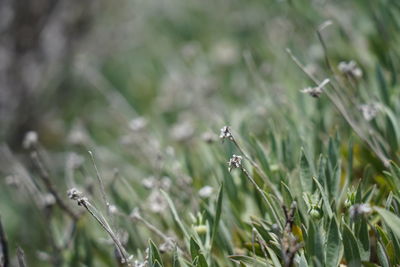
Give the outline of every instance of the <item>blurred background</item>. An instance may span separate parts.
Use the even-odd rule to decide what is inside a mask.
[[[374,4],[363,5],[356,1],[249,1],[206,1],[199,3],[195,1],[122,1],[117,5],[101,1],[50,1],[42,0],[29,3],[3,0],[1,4],[1,137],[12,147],[19,148],[24,134],[29,130],[37,130],[44,145],[56,148],[64,147],[66,138],[73,129],[81,128],[90,131],[95,141],[112,141],[106,137],[121,134],[119,127],[110,123],[112,118],[131,120],[143,115],[155,125],[160,123],[174,126],[196,124],[196,128],[206,127],[211,128],[210,122],[224,123],[234,112],[245,113],[241,108],[251,106],[257,115],[261,113],[266,101],[273,103],[285,101],[306,83],[286,54],[285,49],[289,47],[312,68],[323,60],[322,48],[316,38],[315,29],[328,18],[336,24],[324,33],[334,60],[355,59],[377,41],[374,35],[382,35],[369,17],[356,15],[373,11]],[[371,58],[364,55],[362,59],[364,64],[371,64]],[[205,119],[208,125],[196,123]],[[340,56],[335,57],[336,51],[340,51]],[[390,47],[390,40],[385,45]]]
[[[86,0],[0,0],[0,214],[8,236],[12,256],[17,245],[24,248],[30,266],[62,265],[57,260],[64,259],[63,264],[73,266],[71,262],[89,265],[87,255],[102,254],[108,243],[105,239],[95,246],[88,234],[77,237],[93,247],[91,253],[78,247],[71,257],[53,258],[51,241],[48,236],[49,222],[43,222],[43,215],[34,208],[32,197],[21,185],[21,181],[28,178],[34,181],[34,194],[46,196],[44,186],[35,178],[38,174],[29,156],[32,145],[40,152],[44,163],[65,202],[67,188],[78,186],[90,188],[96,183],[94,169],[87,151],[91,150],[106,184],[111,185],[120,178],[125,182],[117,183],[111,194],[128,214],[135,206],[146,210],[151,221],[168,230],[168,221],[158,214],[166,208],[159,196],[147,187],[160,187],[178,197],[176,205],[182,209],[195,210],[198,204],[191,194],[210,184],[215,192],[218,184],[213,168],[225,163],[233,147],[223,149],[219,143],[209,147],[218,138],[220,127],[228,125],[247,140],[269,140],[272,131],[289,140],[285,145],[298,147],[309,139],[310,154],[317,153],[329,136],[341,130],[343,136],[350,135],[351,129],[329,101],[321,98],[319,102],[298,91],[313,85],[288,56],[287,47],[304,63],[307,70],[323,80],[327,71],[323,48],[316,34],[318,27],[328,20],[333,23],[322,32],[334,67],[342,61],[356,60],[364,74],[357,93],[363,98],[375,99],[376,73],[380,71],[388,84],[396,84],[396,71],[399,67],[399,17],[394,14],[400,9],[398,1],[260,0],[124,0],[120,1]],[[137,238],[129,241],[130,250],[136,255],[144,252],[149,233],[130,229]],[[56,218],[50,224],[55,237],[62,237],[65,230],[59,211],[48,211]],[[290,169],[295,165],[299,149],[294,160],[281,161],[278,155],[274,162]],[[113,261],[105,256],[92,263],[96,266],[111,265]],[[365,157],[374,161],[378,170],[383,167],[377,158],[366,152]],[[98,192],[93,192],[93,199],[100,199]],[[133,192],[127,189],[126,182],[133,188]],[[87,220],[81,224],[96,224]],[[152,185],[143,185],[144,179]],[[361,144],[360,151],[367,151]]]

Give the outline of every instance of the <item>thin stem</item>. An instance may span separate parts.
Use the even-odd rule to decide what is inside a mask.
[[[281,224],[279,218],[279,217],[276,213],[271,204],[267,198],[264,191],[262,190],[251,176],[245,168],[241,165],[240,164],[240,168],[241,170],[254,186],[259,193],[263,199],[268,205],[273,214],[273,215],[275,219],[278,224]]]
[[[322,36],[322,31],[327,27],[331,25],[332,25],[332,21],[328,20],[329,21],[326,21],[322,24],[320,26],[317,30],[317,35],[320,41],[323,48],[325,59],[327,65],[331,72],[334,73],[334,71],[331,64],[329,59],[326,45]]]
[[[100,185],[100,189],[103,200],[107,211],[107,214],[109,214],[109,205],[110,205],[107,199],[107,196],[106,196],[104,184],[99,172],[99,171],[95,162],[94,156],[92,152],[90,151],[87,152],[90,154],[91,158],[96,174],[96,176],[98,180]]]
[[[40,160],[36,151],[35,151],[31,153],[31,157],[33,161],[36,166],[39,173],[39,176],[45,185],[48,190],[53,196],[55,198],[56,202],[60,208],[64,211],[74,220],[78,220],[79,216],[75,214],[69,206],[63,201],[58,192],[52,183],[49,174],[42,164],[41,160]]]
[[[381,149],[373,144],[364,133],[362,129],[358,127],[357,123],[355,122],[347,112],[347,109],[343,105],[339,99],[339,101],[328,91],[326,91],[326,94],[331,101],[336,107],[348,123],[353,129],[358,136],[365,142],[366,142],[371,149],[378,157],[382,161],[385,166],[388,166],[390,163],[389,159],[385,156]],[[287,52],[292,59],[299,68],[318,86],[320,83],[317,78],[315,78],[312,74],[308,73],[304,66],[293,54],[290,49],[287,49]],[[336,91],[337,91],[336,87],[331,83],[330,86]]]
[[[0,243],[2,258],[2,263],[1,261],[3,267],[8,267],[9,265],[9,257],[8,248],[8,244],[5,232],[1,221],[1,216],[0,218]]]
[[[161,237],[164,241],[168,242],[171,241],[171,238],[166,235],[154,225],[148,221],[139,214],[136,214],[129,216],[125,214],[121,213],[119,214],[125,217],[127,217],[132,221],[136,221],[136,220],[144,224],[146,227],[157,235]]]
[[[283,208],[286,220],[285,225],[281,239],[280,238],[282,255],[285,267],[289,267],[293,266],[293,263],[296,252],[302,247],[302,243],[298,243],[297,239],[293,236],[292,232],[292,228],[294,221],[295,212],[297,207],[296,202],[293,202],[291,206],[290,210],[287,210],[286,206],[283,205],[282,208]]]
[[[79,202],[92,216],[102,227],[109,235],[113,241],[116,246],[118,251],[126,264],[130,267],[130,263],[128,261],[128,257],[126,256],[126,252],[124,248],[119,240],[116,236],[107,222],[102,215],[99,215],[103,218],[101,218],[95,213],[98,213],[96,209],[94,207],[89,201],[85,200],[80,202]]]
[[[17,255],[19,267],[27,267],[26,261],[25,258],[25,254],[22,248],[21,247],[17,247]]]
[[[272,190],[277,198],[281,200],[281,195],[280,193],[275,186],[271,181],[269,177],[266,175],[264,171],[262,171],[258,164],[253,160],[248,155],[242,148],[239,144],[234,137],[232,133],[230,139],[237,148],[245,158],[245,159],[249,161],[250,163],[257,171],[262,177],[265,182]]]

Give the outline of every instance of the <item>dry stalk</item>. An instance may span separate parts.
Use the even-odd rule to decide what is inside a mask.
[[[242,172],[248,179],[253,185],[256,189],[264,201],[268,206],[271,211],[274,218],[277,223],[281,224],[279,218],[278,214],[276,213],[267,197],[265,192],[261,189],[254,179],[242,164],[242,158],[241,156],[233,155],[233,156],[228,163],[229,167],[229,171],[230,171],[234,168],[239,168]]]
[[[244,157],[257,171],[267,185],[274,193],[276,197],[280,200],[282,199],[281,195],[279,191],[271,181],[271,180],[255,161],[251,159],[251,157],[246,153],[242,147],[238,142],[236,139],[228,126],[224,126],[221,130],[221,134],[220,137],[222,140],[227,139],[232,142],[241,153]]]
[[[295,213],[297,206],[296,202],[293,202],[289,211],[284,205],[282,206],[284,211],[286,221],[285,225],[281,239],[281,250],[284,263],[284,267],[289,267],[293,266],[293,263],[296,252],[302,247],[302,244],[298,242],[297,238],[293,236],[292,229],[292,225],[293,227]]]
[[[385,155],[380,146],[376,143],[375,138],[371,141],[364,131],[351,116],[348,112],[346,107],[342,104],[345,102],[340,99],[340,95],[337,88],[331,82],[330,85],[335,91],[336,95],[326,90],[326,94],[330,100],[332,102],[355,132],[371,149],[378,157],[382,162],[385,166],[389,166],[390,161]],[[300,69],[318,86],[320,84],[319,80],[307,71],[305,67],[293,54],[290,49],[287,49],[287,52],[291,58]]]
[[[8,267],[9,265],[9,261],[8,244],[6,234],[1,221],[1,216],[0,219],[0,247],[1,251],[0,258],[0,265],[4,267]]]
[[[17,255],[19,267],[27,267],[27,266],[25,258],[25,254],[22,248],[21,247],[17,247]]]
[[[96,220],[112,239],[123,261],[122,263],[131,266],[130,262],[130,258],[127,253],[125,249],[115,233],[114,232],[107,221],[101,213],[91,204],[87,198],[82,195],[79,191],[74,188],[68,191],[68,197],[73,200],[76,200],[78,205],[84,207],[95,220]]]
[[[47,189],[53,196],[58,206],[66,213],[75,221],[79,219],[79,216],[63,201],[55,187],[51,181],[49,173],[48,173],[40,159],[38,155],[37,151],[33,151],[32,153],[31,151],[31,158],[38,171],[40,177]]]
[[[103,181],[101,177],[95,161],[93,153],[90,151],[88,151],[89,155],[91,156],[92,164],[93,164],[100,187],[101,194],[107,211],[107,214],[109,214],[109,209],[110,203],[108,202]]]

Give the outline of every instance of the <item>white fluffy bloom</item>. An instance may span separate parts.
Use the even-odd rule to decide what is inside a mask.
[[[207,186],[202,187],[199,191],[198,193],[200,197],[205,198],[207,198],[211,196],[214,190],[213,187],[207,185]]]
[[[346,75],[348,75],[358,79],[362,77],[363,74],[361,69],[360,69],[355,61],[352,60],[348,62],[340,62],[338,66],[339,71]]]

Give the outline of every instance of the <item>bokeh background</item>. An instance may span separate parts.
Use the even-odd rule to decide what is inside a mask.
[[[105,266],[115,264],[111,247],[104,234],[88,217],[78,225],[77,244],[62,252],[54,252],[54,243],[59,242],[69,227],[58,210],[46,209],[50,222],[43,219],[43,211],[35,207],[35,198],[24,187],[24,178],[33,181],[36,194],[46,196],[46,189],[37,178],[38,174],[29,156],[29,141],[35,143],[56,187],[67,203],[66,190],[71,187],[92,188],[94,200],[101,201],[95,178],[96,174],[87,151],[92,151],[112,199],[127,215],[135,206],[142,210],[145,217],[169,234],[173,235],[173,224],[164,202],[154,188],[167,190],[181,213],[196,212],[201,205],[196,192],[208,184],[217,192],[219,170],[233,150],[231,145],[224,146],[217,142],[220,127],[228,124],[244,139],[271,144],[273,134],[279,134],[278,140],[285,140],[281,155],[270,155],[274,168],[294,169],[302,146],[306,143],[310,153],[317,155],[329,138],[340,131],[344,139],[351,135],[351,128],[325,97],[316,101],[299,90],[313,85],[288,56],[287,47],[305,64],[308,71],[323,79],[327,71],[323,49],[315,31],[328,20],[333,23],[322,32],[334,67],[342,61],[355,60],[363,71],[363,80],[352,94],[359,94],[361,99],[378,99],[379,77],[384,77],[389,85],[396,85],[399,66],[400,35],[399,2],[387,0],[366,1],[362,0],[343,1],[315,0],[128,0],[117,1],[63,0],[1,0],[0,5],[0,175],[0,214],[10,245],[10,253],[14,258],[16,246],[24,248],[29,266],[65,265],[74,266]],[[118,218],[120,226],[130,233],[128,249],[136,256],[143,255],[151,231]],[[384,167],[361,141],[355,138],[360,156],[354,162],[358,166],[370,161],[376,171]],[[253,209],[238,205],[237,218],[251,214]],[[398,89],[393,95],[398,98]]]

